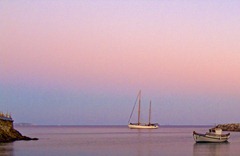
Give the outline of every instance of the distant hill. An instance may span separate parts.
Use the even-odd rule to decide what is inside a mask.
[[[14,123],[14,126],[34,126],[34,124],[28,123]]]

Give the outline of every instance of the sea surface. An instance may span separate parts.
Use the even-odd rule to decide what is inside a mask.
[[[16,126],[14,127],[24,135],[31,137],[38,137],[39,141],[18,141],[10,143],[0,143],[0,156],[240,156],[240,132],[231,132],[231,137],[228,143],[200,143],[196,144],[193,139],[192,134],[193,130],[204,133],[211,127],[203,126],[160,126],[159,129],[154,129],[150,130],[144,129],[139,130],[135,129],[130,129],[126,126],[28,126],[26,127]]]

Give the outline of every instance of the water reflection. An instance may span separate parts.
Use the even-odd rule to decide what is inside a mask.
[[[136,152],[137,150],[136,156],[151,156],[153,155],[152,150],[152,145],[154,141],[153,140],[152,130],[150,129],[136,129],[137,133],[137,139],[136,137],[137,142],[136,149],[137,149]]]
[[[227,143],[195,143],[193,146],[193,155],[196,156],[204,156],[202,155],[207,156],[227,156],[229,155],[229,151],[230,143],[226,142]]]
[[[13,152],[13,143],[0,143],[0,155],[3,156],[13,156],[14,155]]]

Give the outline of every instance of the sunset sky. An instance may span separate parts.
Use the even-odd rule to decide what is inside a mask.
[[[126,1],[116,0],[81,0],[36,1],[26,0],[15,0],[11,1],[4,0],[0,2],[0,112],[11,112],[16,123],[30,123],[44,125],[123,125],[127,123],[135,101],[138,91],[142,89],[142,120],[147,122],[148,104],[152,99],[152,121],[157,122],[161,125],[195,125],[240,122],[239,110],[240,106],[240,1],[210,0],[201,1],[169,0],[132,0]],[[135,116],[132,122],[137,121]]]

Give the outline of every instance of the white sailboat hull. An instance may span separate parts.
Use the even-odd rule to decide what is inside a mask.
[[[217,143],[223,142],[227,142],[230,137],[230,134],[224,135],[213,135],[201,134],[194,132],[193,135],[194,140],[198,143],[202,142]]]
[[[128,124],[128,127],[131,129],[157,129],[158,127],[158,125],[153,125],[155,124],[151,125],[142,125],[132,124]]]

